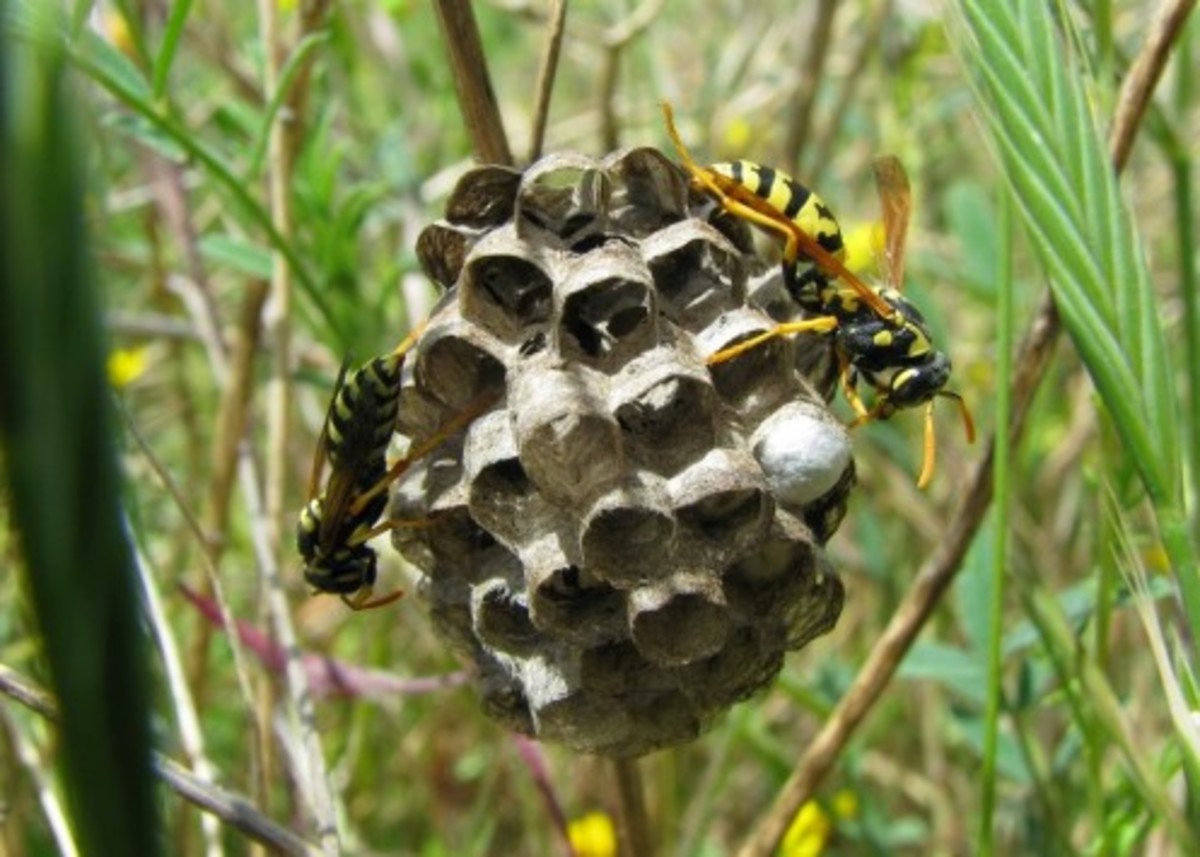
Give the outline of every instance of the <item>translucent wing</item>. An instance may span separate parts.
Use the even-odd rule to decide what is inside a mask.
[[[889,285],[899,291],[903,284],[905,249],[912,207],[911,191],[906,172],[898,159],[894,156],[887,155],[876,158],[874,165],[875,178],[882,208],[885,237],[885,277]]]
[[[330,419],[339,394],[344,385],[351,358],[347,356],[341,365],[319,437],[318,437],[309,479],[306,499],[311,500],[319,494],[320,483],[327,457],[329,428]]]

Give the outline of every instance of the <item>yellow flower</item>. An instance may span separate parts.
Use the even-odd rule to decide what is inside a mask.
[[[615,857],[617,850],[616,832],[612,819],[603,812],[592,812],[568,823],[568,833],[571,844],[578,857]]]
[[[743,115],[730,120],[723,129],[723,135],[720,146],[721,151],[734,152],[742,152],[749,148],[754,133],[750,123]]]
[[[123,389],[131,384],[143,375],[148,365],[148,349],[145,345],[137,348],[123,349],[117,349],[111,352],[107,361],[107,372],[109,383],[118,390]]]
[[[832,802],[832,809],[835,816],[840,819],[852,819],[858,816],[859,805],[857,795],[849,789],[842,789],[834,795]]]
[[[832,821],[827,812],[815,801],[810,800],[801,807],[784,836],[779,852],[782,857],[818,857],[823,851],[833,831]]]
[[[136,53],[133,41],[132,31],[128,22],[121,12],[115,9],[107,9],[100,13],[100,28],[102,33],[113,46],[130,58],[134,58]]]

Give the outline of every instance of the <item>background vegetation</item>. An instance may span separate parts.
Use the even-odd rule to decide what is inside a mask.
[[[860,485],[830,552],[849,594],[838,628],[791,659],[771,691],[737,708],[701,742],[640,763],[649,832],[662,854],[767,853],[790,824],[785,853],[1180,853],[1197,848],[1194,636],[1200,625],[1196,553],[1200,355],[1192,155],[1198,128],[1196,22],[1182,23],[1192,4],[1167,2],[1152,21],[1142,3],[674,2],[595,0],[570,5],[543,147],[601,153],[620,145],[667,145],[657,103],[671,100],[694,152],[712,160],[742,156],[788,168],[823,194],[845,224],[878,216],[869,159],[882,151],[901,156],[917,193],[907,292],[927,314],[983,435],[969,448],[950,408],[939,409],[939,470],[929,491],[918,492],[920,416],[906,415],[855,432]],[[288,830],[256,830],[279,847],[324,846],[360,853],[491,854],[566,852],[560,821],[573,820],[574,847],[603,849],[619,809],[610,771],[598,761],[517,742],[486,719],[414,600],[355,615],[333,598],[309,598],[289,543],[323,409],[343,354],[379,354],[401,338],[437,296],[418,270],[412,246],[479,144],[462,119],[442,28],[428,4],[407,2],[61,3],[61,18],[38,25],[32,3],[9,2],[4,24],[18,70],[49,26],[43,61],[62,51],[76,123],[43,122],[46,145],[27,147],[5,175],[5,351],[49,373],[5,373],[6,473],[0,563],[30,572],[0,576],[0,775],[7,784],[0,834],[9,853],[69,851],[72,834],[59,818],[62,792],[100,792],[104,774],[52,763],[74,752],[69,728],[57,739],[28,677],[56,689],[67,723],[112,722],[101,697],[126,700],[115,678],[82,695],[63,671],[112,642],[117,665],[150,660],[152,728],[161,776],[178,791],[194,780],[218,782]],[[536,86],[555,5],[514,1],[474,7],[509,145],[518,163],[536,146]],[[88,279],[99,285],[123,481],[120,508],[88,479],[106,513],[86,527],[70,499],[105,452],[84,454],[70,435],[102,432],[103,406],[67,391],[94,389],[101,351],[75,335],[95,322]],[[245,835],[166,790],[157,805],[168,854],[248,850]],[[86,619],[104,604],[134,604],[125,570],[137,570],[148,636],[125,651]],[[23,72],[7,76],[9,133],[18,141],[31,104],[58,103]],[[41,392],[55,429],[22,448],[15,407]],[[315,661],[285,657],[293,640],[305,651],[371,669],[338,689]],[[283,646],[246,634],[240,648],[203,613],[215,604]],[[73,150],[86,166],[86,191],[14,178],[68,173]],[[72,804],[79,843],[130,842],[93,824]],[[32,262],[60,255],[80,269],[38,284]],[[384,583],[411,586],[407,569],[385,548]],[[68,230],[83,214],[91,254]],[[75,551],[36,552],[57,538]]]

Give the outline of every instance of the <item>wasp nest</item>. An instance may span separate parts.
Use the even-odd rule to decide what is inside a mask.
[[[843,604],[843,588],[821,549],[840,522],[854,475],[848,436],[796,367],[804,349],[826,348],[819,338],[777,339],[730,362],[708,367],[705,357],[772,324],[747,298],[751,270],[760,267],[745,228],[690,191],[682,172],[658,152],[643,147],[597,160],[568,154],[545,157],[523,172],[484,166],[463,177],[448,203],[445,219],[425,229],[417,248],[426,272],[448,290],[406,365],[399,431],[419,442],[456,414],[493,396],[496,402],[465,430],[415,466],[395,488],[390,515],[424,524],[394,531],[394,545],[421,573],[437,631],[474,664],[487,711],[514,730],[590,752],[626,757],[695,739],[723,711],[771,681],[785,655],[832,628]]]

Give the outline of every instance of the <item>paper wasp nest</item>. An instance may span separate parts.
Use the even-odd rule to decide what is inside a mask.
[[[590,752],[629,757],[696,738],[723,711],[766,685],[781,668],[784,655],[833,628],[844,592],[821,547],[840,523],[854,478],[848,436],[796,368],[800,349],[825,347],[817,337],[775,340],[740,359],[709,368],[704,357],[771,322],[746,301],[749,268],[764,266],[752,253],[748,230],[689,191],[682,172],[654,149],[619,152],[601,161],[573,155],[547,156],[523,172],[484,166],[464,176],[447,205],[446,218],[424,230],[417,249],[427,273],[449,290],[406,364],[399,430],[419,442],[456,413],[491,394],[498,400],[465,431],[412,469],[394,491],[390,515],[425,523],[393,532],[394,546],[425,575],[423,585],[437,631],[475,664],[487,711],[514,730]]]

